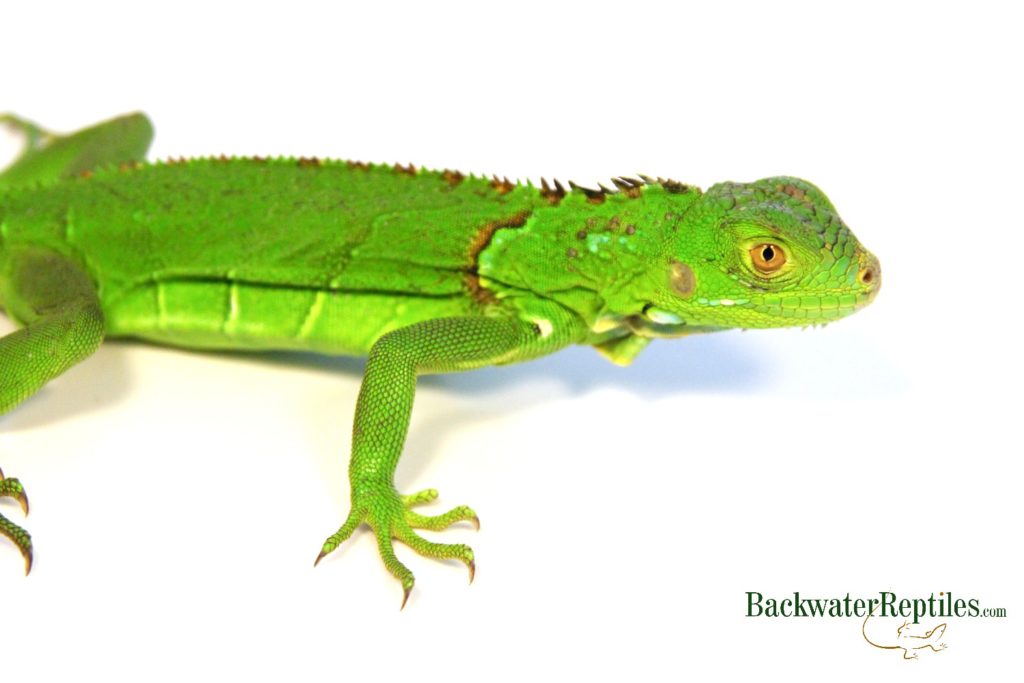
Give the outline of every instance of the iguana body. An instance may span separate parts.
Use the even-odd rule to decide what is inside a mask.
[[[651,338],[730,328],[806,325],[840,318],[871,301],[880,283],[878,264],[849,231],[819,189],[796,178],[774,178],[747,184],[722,183],[705,192],[671,181],[616,179],[619,191],[562,190],[438,172],[311,159],[207,159],[143,164],[152,130],[144,116],[133,114],[66,137],[55,137],[20,119],[7,119],[29,136],[29,149],[0,178],[0,304],[25,328],[0,340],[0,412],[12,408],[50,379],[93,352],[104,337],[136,337],[179,346],[218,349],[296,349],[369,356],[356,411],[351,460],[352,512],[339,531],[326,541],[318,561],[365,522],[374,529],[385,564],[410,593],[414,578],[391,551],[394,537],[426,556],[461,559],[473,570],[473,554],[467,546],[430,543],[412,529],[439,529],[477,516],[467,506],[430,518],[409,508],[437,497],[433,490],[402,498],[391,482],[407,430],[417,374],[454,371],[533,358],[573,344],[591,344],[618,363],[628,363]],[[31,563],[31,544],[26,532],[0,516],[0,531],[13,539]],[[0,494],[27,501],[17,479],[0,480]]]

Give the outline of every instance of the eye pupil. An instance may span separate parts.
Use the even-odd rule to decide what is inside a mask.
[[[775,255],[774,250],[771,245],[765,245],[762,251],[762,258],[766,263],[770,263],[774,259]]]

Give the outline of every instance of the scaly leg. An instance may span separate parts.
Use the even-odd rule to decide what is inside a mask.
[[[2,254],[0,274],[0,293],[8,313],[26,327],[0,338],[0,413],[6,412],[23,401],[49,381],[92,353],[99,345],[104,335],[104,321],[93,284],[78,264],[57,253],[39,248],[21,248]],[[26,574],[31,569],[32,543],[27,532],[0,515],[0,533],[13,541],[25,558]],[[0,473],[0,497],[16,498],[27,515],[28,503],[23,487],[17,479],[5,479]]]
[[[439,530],[459,521],[470,521],[479,526],[477,515],[470,507],[461,506],[439,516],[427,516],[411,511],[412,506],[434,500],[438,493],[431,488],[409,496],[400,496],[392,481],[407,432],[414,395],[417,374],[459,371],[494,363],[506,363],[542,355],[580,340],[582,322],[554,305],[538,305],[539,313],[529,316],[447,318],[426,321],[385,334],[372,346],[356,407],[350,468],[351,512],[341,528],[325,541],[317,562],[344,542],[361,523],[367,523],[374,531],[385,568],[403,584],[403,608],[414,585],[413,573],[396,558],[391,541],[397,539],[426,557],[460,560],[468,566],[471,582],[475,571],[474,554],[467,545],[431,543],[414,532],[414,528]]]
[[[11,114],[0,115],[0,123],[25,135],[26,145],[21,155],[0,174],[0,190],[38,182],[48,182],[81,174],[101,166],[143,161],[153,136],[153,126],[143,114],[137,113],[119,117],[64,136],[47,131],[34,123]]]

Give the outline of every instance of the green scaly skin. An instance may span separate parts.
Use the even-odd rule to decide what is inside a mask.
[[[462,560],[474,572],[473,552],[467,546],[431,543],[413,530],[440,530],[463,520],[479,525],[476,513],[465,505],[432,517],[411,510],[438,497],[434,489],[403,497],[392,482],[406,435],[418,375],[523,361],[575,344],[591,345],[615,363],[628,364],[652,339],[734,328],[758,328],[825,323],[849,314],[871,302],[881,282],[878,262],[854,237],[823,193],[806,181],[788,177],[715,185],[706,192],[673,181],[615,178],[616,191],[525,185],[442,172],[312,159],[202,159],[144,163],[153,128],[143,115],[132,114],[62,137],[14,116],[0,118],[27,138],[26,152],[0,176],[0,304],[23,329],[0,339],[0,412],[10,410],[54,377],[93,352],[105,337],[132,337],[199,349],[296,349],[369,356],[355,414],[350,465],[351,511],[341,528],[324,542],[317,563],[365,523],[374,530],[384,565],[404,586],[403,607],[414,584],[413,574],[393,554],[394,538],[426,556]],[[25,531],[0,515],[0,531],[18,545],[30,567],[32,542]],[[18,480],[2,479],[0,495],[17,499],[27,513],[27,499]]]

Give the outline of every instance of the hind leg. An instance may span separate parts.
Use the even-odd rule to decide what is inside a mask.
[[[12,187],[40,182],[49,182],[78,175],[101,166],[143,161],[153,137],[153,126],[143,113],[133,113],[106,121],[67,135],[54,134],[27,120],[11,114],[0,115],[0,122],[25,136],[26,144],[22,154],[0,175],[0,190]]]
[[[78,264],[57,253],[39,248],[22,248],[6,254],[0,277],[0,291],[9,314],[26,327],[0,338],[0,414],[13,408],[54,378],[95,351],[104,337],[104,320],[93,284]],[[26,574],[30,570],[32,558],[31,538],[27,532],[0,514],[0,534],[9,538],[20,550],[25,560]],[[28,502],[23,487],[17,479],[6,479],[0,474],[0,498],[13,497],[27,514]]]

